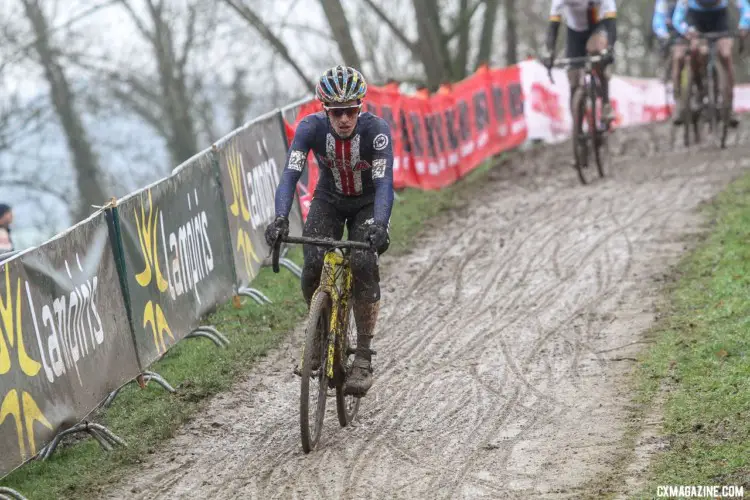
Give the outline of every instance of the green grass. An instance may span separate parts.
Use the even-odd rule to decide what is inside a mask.
[[[655,344],[648,350],[639,366],[637,379],[639,401],[650,401],[661,387],[668,390],[664,411],[664,431],[670,447],[651,462],[647,485],[638,497],[654,497],[657,485],[744,485],[746,492],[750,489],[750,357],[750,175],[734,183],[707,208],[713,225],[710,234],[679,266],[678,278],[671,287],[669,312],[654,331]]]
[[[247,298],[239,310],[230,304],[223,305],[205,322],[215,326],[230,339],[231,345],[226,349],[218,349],[206,339],[191,339],[180,342],[150,368],[163,376],[178,389],[177,394],[168,394],[152,383],[143,391],[133,383],[126,387],[111,407],[96,418],[128,442],[128,448],[106,454],[93,440],[88,438],[59,448],[53,457],[45,462],[31,462],[0,481],[0,485],[14,488],[33,499],[83,498],[102,490],[129,471],[127,465],[137,465],[205,405],[208,397],[225,390],[259,358],[281,342],[306,313],[298,280],[286,270],[277,275],[265,268],[252,285],[262,291],[273,301],[273,305],[261,307]],[[395,203],[391,223],[391,245],[389,255],[406,253],[428,219],[455,206],[459,194],[476,186],[490,169],[489,161],[461,181],[445,190],[426,192],[409,189],[399,193],[400,199]],[[301,253],[298,248],[289,253],[293,260],[301,264]]]

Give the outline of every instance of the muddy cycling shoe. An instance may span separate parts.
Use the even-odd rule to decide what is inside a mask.
[[[347,377],[345,387],[345,394],[360,397],[365,396],[373,382],[371,362],[358,354],[351,365],[350,372]]]
[[[735,112],[734,111],[730,114],[729,123],[730,127],[735,128],[739,125],[739,120]]]
[[[601,115],[602,121],[610,123],[616,121],[616,115],[610,103],[604,103],[602,107]]]
[[[682,125],[684,122],[683,117],[683,113],[681,105],[678,103],[675,107],[673,112],[672,119],[673,125],[678,126]]]

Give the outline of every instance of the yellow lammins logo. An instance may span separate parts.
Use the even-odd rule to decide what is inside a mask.
[[[227,164],[231,183],[233,200],[229,207],[232,215],[238,219],[242,219],[246,223],[251,221],[243,179],[244,172],[241,154],[237,150],[236,145],[232,144],[229,148],[227,154]],[[253,261],[259,263],[263,262],[258,257],[255,252],[249,235],[245,229],[238,223],[237,236],[237,250],[242,254],[246,273],[250,279],[254,278],[255,274],[253,270]]]
[[[151,193],[149,189],[148,194],[148,211],[144,205],[141,198],[140,213],[134,208],[137,229],[141,251],[145,264],[144,270],[135,276],[137,283],[144,288],[148,288],[154,281],[158,291],[163,294],[169,290],[169,284],[161,272],[157,251],[158,238],[157,225],[158,208],[154,211]],[[144,307],[143,318],[143,328],[150,329],[153,335],[155,345],[160,355],[166,352],[167,348],[165,338],[165,334],[174,341],[173,335],[160,304],[149,300]]]
[[[0,376],[7,375],[16,363],[22,374],[32,378],[38,375],[42,365],[30,357],[26,350],[23,337],[21,307],[21,279],[17,280],[15,304],[14,304],[10,278],[9,266],[5,265],[5,297],[0,297],[0,321],[3,330],[0,334]],[[38,422],[52,431],[52,426],[43,414],[34,399],[28,392],[13,388],[5,394],[0,405],[0,426],[10,416],[14,419],[17,435],[19,451],[22,461],[36,454],[36,441],[34,431],[34,423]]]

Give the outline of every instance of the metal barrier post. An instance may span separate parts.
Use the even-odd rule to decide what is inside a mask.
[[[141,374],[144,384],[152,380],[154,381],[168,392],[173,393],[177,392],[165,379],[156,372],[149,371],[145,371]],[[110,393],[103,405],[106,408],[110,407],[113,402],[123,388],[123,386]],[[137,381],[136,377],[133,381]]]
[[[112,451],[114,446],[118,446],[127,447],[126,442],[105,427],[99,424],[84,421],[68,429],[57,434],[52,441],[43,448],[36,458],[45,461],[52,455],[59,445],[61,441],[66,435],[85,432],[92,436],[99,443],[101,447],[107,451]]]
[[[18,492],[10,488],[6,487],[0,487],[0,500],[28,500]]]
[[[212,326],[199,326],[184,338],[207,338],[219,347],[227,347],[230,343],[227,337]]]

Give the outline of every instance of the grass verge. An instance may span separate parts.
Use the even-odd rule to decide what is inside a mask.
[[[232,341],[228,349],[218,349],[206,339],[192,339],[181,342],[168,351],[167,355],[150,368],[163,376],[178,389],[177,394],[168,394],[152,383],[143,391],[133,383],[124,389],[111,407],[95,418],[129,443],[127,448],[105,454],[91,438],[61,446],[52,458],[45,462],[31,462],[0,481],[0,485],[14,488],[34,499],[84,498],[94,496],[124,475],[128,466],[142,463],[144,457],[156,450],[160,442],[172,436],[177,428],[203,407],[209,396],[226,390],[261,357],[281,342],[306,313],[298,280],[285,270],[276,276],[270,269],[264,269],[252,284],[272,300],[274,304],[261,307],[247,299],[239,309],[229,304],[222,305],[206,322],[215,326]],[[490,169],[489,160],[453,186],[440,191],[422,191],[410,189],[401,192],[394,208],[391,223],[391,247],[388,253],[398,255],[407,251],[427,220],[454,206],[460,195],[480,183]],[[289,255],[294,261],[301,263],[301,251],[295,248]]]
[[[647,484],[636,498],[651,498],[657,494],[657,485],[742,485],[750,493],[750,349],[750,176],[745,176],[733,184],[706,208],[712,221],[712,229],[704,241],[679,266],[678,278],[670,291],[670,308],[667,316],[661,320],[654,333],[655,344],[646,352],[639,366],[637,380],[640,401],[651,401],[661,387],[669,387],[663,413],[663,430],[668,441],[668,449],[654,458],[650,466]]]

